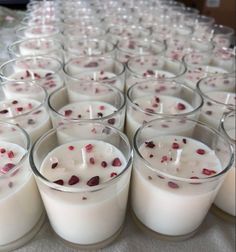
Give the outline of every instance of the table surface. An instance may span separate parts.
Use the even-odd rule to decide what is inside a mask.
[[[137,227],[129,213],[128,213],[123,231],[114,243],[104,249],[94,250],[92,251],[111,252],[158,252],[156,251],[172,252],[235,252],[235,242],[236,237],[235,232],[235,225],[226,222],[209,212],[205,220],[195,236],[185,241],[177,242],[172,242],[159,240],[145,233]],[[16,252],[76,252],[85,251],[68,247],[63,243],[58,238],[53,232],[47,220],[42,228],[33,240],[23,247],[14,251]]]

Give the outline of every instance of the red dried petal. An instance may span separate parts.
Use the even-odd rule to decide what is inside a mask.
[[[72,151],[72,149],[73,151],[75,147],[73,146],[68,146],[68,149]]]
[[[178,103],[177,105],[177,109],[180,110],[185,110],[186,108],[186,106],[182,103]]]
[[[14,155],[13,151],[10,151],[7,153],[8,157],[9,158],[13,158],[14,156]]]
[[[51,168],[54,169],[57,167],[58,163],[59,162],[54,162],[56,163],[52,163]]]
[[[172,145],[172,148],[175,149],[179,149],[179,147],[180,147],[178,143],[174,142]]]
[[[209,176],[217,173],[216,172],[215,170],[211,170],[206,168],[203,168],[202,173],[203,174]]]
[[[148,141],[150,142],[145,142],[146,147],[149,148],[154,148],[156,145],[152,142],[154,141]]]
[[[65,110],[64,113],[65,116],[70,116],[71,115],[73,111],[71,110]]]
[[[174,182],[170,181],[169,180],[168,185],[169,187],[173,189],[175,189],[179,188],[178,184]]]
[[[80,180],[78,176],[74,175],[72,175],[68,182],[69,185],[74,185],[78,183],[79,183]]]
[[[61,179],[57,180],[52,182],[55,183],[59,185],[64,185],[64,181]]]
[[[86,152],[88,152],[88,153],[92,151],[93,149],[93,145],[91,144],[89,144],[85,146]]]
[[[5,164],[1,169],[0,172],[5,174],[6,173],[10,171],[14,166],[15,168],[15,165],[11,163],[9,163]]]
[[[89,160],[90,164],[95,164],[95,160],[92,156]]]
[[[114,177],[117,176],[117,173],[113,172],[110,174],[110,177]]]
[[[115,123],[115,118],[110,118],[109,120],[108,118],[108,123],[112,125],[116,124]]]
[[[112,162],[112,166],[118,167],[116,166],[121,166],[122,164],[119,158],[115,158]]]
[[[100,180],[99,176],[95,176],[93,177],[87,181],[87,185],[90,186],[95,186],[99,184],[99,180]]]
[[[198,149],[197,148],[196,153],[200,155],[204,155],[205,154],[205,150],[203,149]]]

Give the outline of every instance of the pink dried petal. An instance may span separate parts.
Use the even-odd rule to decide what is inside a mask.
[[[6,152],[6,149],[4,148],[0,148],[0,153],[2,153],[2,154]]]
[[[176,182],[169,181],[168,184],[169,187],[173,189],[175,189],[179,188],[178,184],[174,183]]]
[[[172,145],[172,148],[175,149],[179,149],[180,147],[178,143],[174,142]]]
[[[102,105],[98,108],[101,110],[104,110],[105,108],[106,107]]]
[[[121,166],[122,164],[119,158],[115,158],[112,162],[112,166],[118,167],[116,166]]]
[[[113,172],[110,174],[110,177],[114,177],[117,176],[117,173]]]
[[[9,163],[5,164],[1,169],[0,172],[4,173],[4,174],[8,172],[13,168],[15,167],[15,165],[11,163]]]
[[[92,151],[94,146],[91,144],[89,144],[85,146],[86,152],[89,153]]]
[[[65,110],[64,113],[65,116],[70,116],[71,115],[73,111],[71,110]]]
[[[68,146],[68,148],[70,151],[74,150],[75,147],[73,146]]]
[[[177,109],[180,110],[185,110],[186,108],[186,106],[182,103],[178,103],[177,105]]]
[[[74,175],[72,175],[68,182],[69,185],[74,185],[78,183],[79,183],[80,180],[78,176]]]
[[[206,169],[208,168],[203,168],[202,173],[205,175],[209,176],[217,173],[216,172],[215,170]]]
[[[14,158],[14,154],[13,151],[9,151],[8,154],[7,152],[8,158]]]
[[[95,186],[99,184],[99,180],[100,180],[99,176],[95,176],[93,177],[87,181],[87,185],[90,186]]]

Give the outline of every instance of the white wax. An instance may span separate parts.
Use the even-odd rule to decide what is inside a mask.
[[[164,95],[155,96],[151,95],[147,95],[136,99],[132,102],[137,105],[142,111],[137,108],[133,109],[130,105],[127,110],[126,123],[126,133],[131,141],[137,129],[143,125],[141,124],[148,122],[161,116],[161,114],[176,115],[180,115],[184,113],[187,113],[194,110],[192,106],[188,103],[182,99],[176,97]],[[183,109],[178,109],[178,104],[183,105]],[[158,102],[155,100],[159,100]]]
[[[20,169],[9,176],[5,175],[7,170],[5,168],[8,164],[17,165],[27,151],[21,147],[21,146],[3,141],[0,141],[0,149],[5,151],[4,153],[0,152],[1,165],[0,166],[0,240],[0,246],[6,245],[19,239],[29,232],[36,224],[41,216],[43,211],[43,207],[41,201],[35,182],[30,170],[30,166],[28,160],[26,160]],[[30,207],[28,206],[30,201]]]
[[[117,75],[111,72],[105,71],[84,71],[79,74],[80,75],[74,76],[77,77],[83,80],[89,80],[102,81],[107,84],[111,84],[110,85],[115,87],[123,91],[124,87],[124,82],[121,81]]]
[[[108,103],[96,101],[81,101],[83,102],[78,102],[69,104],[62,107],[58,112],[60,114],[64,116],[65,120],[82,119],[80,120],[89,119],[101,119],[105,123],[121,130],[123,130],[124,122],[124,113],[120,114],[117,114],[112,116],[113,113],[117,111],[117,108]],[[60,122],[56,121],[61,119],[58,118],[54,118],[53,122],[56,126]],[[107,117],[110,116],[109,118],[103,120],[104,117]]]
[[[88,100],[97,100],[109,103],[114,103],[114,102],[117,98],[117,93],[113,92],[115,91],[106,86],[97,85],[92,82],[82,82],[84,83],[79,83],[77,86],[77,83],[69,83],[68,86],[68,97],[70,102],[74,102]]]
[[[9,76],[8,75],[8,79],[13,80],[20,80],[25,81],[29,80],[30,81],[34,81],[38,84],[46,89],[49,94],[56,90],[57,89],[63,86],[63,81],[61,77],[53,72],[49,70],[43,69],[32,69],[31,71],[29,67],[28,70],[19,69],[13,74]],[[36,98],[37,100],[37,94],[33,93],[32,94],[31,98]]]
[[[32,142],[33,142],[39,137],[49,130],[51,127],[51,123],[50,118],[47,111],[44,107],[39,107],[41,102],[31,99],[23,98],[21,99],[10,99],[0,102],[0,120],[7,121],[18,124],[24,129],[25,129],[31,138]],[[35,111],[31,113],[32,109]],[[19,116],[23,114],[25,116]]]
[[[204,104],[201,110],[201,114],[200,115],[199,120],[207,124],[212,127],[217,128],[218,128],[221,119],[224,113],[225,112],[229,110],[224,104],[229,105],[231,105],[231,107],[235,107],[236,105],[236,94],[234,93],[225,92],[221,91],[212,91],[210,92],[206,92],[205,95],[206,95],[212,100],[205,100]],[[217,103],[213,102],[215,101],[219,102]]]
[[[189,179],[193,177],[206,178],[221,172],[222,167],[214,151],[204,144],[195,140],[172,135],[173,136],[161,136],[157,138],[151,139],[139,147],[139,151],[144,158],[153,168],[153,171],[149,168],[136,156],[134,165],[132,187],[132,205],[134,213],[142,223],[154,231],[167,235],[175,236],[188,234],[196,230],[203,220],[213,201],[219,187],[214,186],[210,183],[195,184],[191,183],[178,181],[164,176],[164,174],[181,178]],[[197,154],[198,148],[205,151],[204,155]],[[173,143],[178,144],[178,148],[173,148]],[[154,144],[154,147],[148,147],[148,143]],[[206,168],[210,170],[203,170]]]
[[[218,193],[214,202],[215,205],[222,210],[229,214],[233,216],[236,216],[236,211],[235,188],[236,184],[235,179],[236,176],[235,171],[235,160],[234,163],[231,168],[226,177]],[[233,139],[235,139],[235,128],[228,131],[227,130],[228,135]],[[234,151],[236,151],[235,146],[234,144]],[[225,150],[219,150],[223,152]]]
[[[196,85],[199,80],[208,76],[212,76],[216,74],[219,74],[228,73],[227,71],[222,68],[218,67],[208,66],[199,65],[198,67],[195,67],[191,69],[191,67],[189,68],[182,78],[189,86],[195,89],[196,87]]]
[[[45,187],[41,189],[41,193],[49,218],[51,224],[57,234],[68,241],[79,244],[93,244],[105,240],[114,234],[121,226],[123,222],[125,214],[128,193],[129,173],[125,173],[122,178],[106,188],[96,192],[85,192],[89,189],[93,189],[87,183],[93,176],[99,176],[99,185],[106,182],[123,171],[127,163],[125,158],[121,152],[114,146],[103,141],[91,140],[71,142],[60,146],[49,153],[44,160],[40,169],[42,174],[51,181],[63,180],[65,187],[77,188],[81,192],[69,193],[65,193]],[[69,186],[71,176],[77,176],[80,180],[75,184]],[[120,162],[119,166],[114,166],[114,160],[118,158]],[[106,162],[106,167],[102,166],[102,162]],[[56,162],[56,166],[53,170],[52,165]],[[91,150],[88,150],[88,145],[92,146]],[[72,150],[69,146],[73,146]],[[95,184],[94,189],[97,189]]]

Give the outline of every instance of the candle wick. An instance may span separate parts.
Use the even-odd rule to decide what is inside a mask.
[[[82,150],[82,168],[85,169],[87,168],[87,161],[86,156],[86,152],[84,148],[82,148],[81,152]]]

